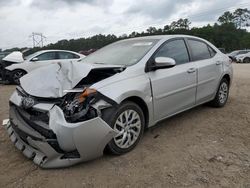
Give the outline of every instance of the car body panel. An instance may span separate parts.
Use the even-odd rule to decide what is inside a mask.
[[[201,103],[210,100],[212,100],[217,90],[216,89],[219,82],[223,73],[223,66],[222,64],[223,60],[219,58],[221,57],[217,55],[216,56],[210,59],[197,62],[196,63],[198,71],[197,80],[198,78],[197,85],[197,90],[196,103]]]
[[[172,68],[168,69],[164,69],[151,72],[148,73],[150,79],[152,84],[152,91],[154,106],[154,120],[159,121],[165,117],[175,113],[185,108],[191,107],[191,106],[195,105],[196,85],[196,79],[197,79],[195,63],[187,63],[185,64],[176,66]],[[195,71],[191,73],[188,73],[188,69],[195,68]],[[175,102],[178,101],[178,103]]]
[[[63,90],[68,90],[74,88],[83,78],[87,76],[92,69],[99,68],[116,67],[120,67],[122,66],[112,65],[85,64],[77,62],[62,62],[64,63],[59,63],[48,65],[47,67],[43,67],[37,70],[35,70],[28,74],[22,77],[20,80],[22,87],[26,92],[33,96],[48,98],[56,98],[64,96],[66,94]],[[46,75],[46,77],[43,76]]]

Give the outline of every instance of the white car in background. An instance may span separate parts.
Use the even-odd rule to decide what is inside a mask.
[[[5,67],[5,76],[6,80],[8,80],[16,84],[19,84],[19,79],[24,75],[36,69],[41,67],[46,66],[52,63],[63,62],[70,61],[74,62],[79,60],[85,57],[84,55],[71,51],[61,50],[42,50],[30,55],[25,58],[24,59],[23,63],[13,64],[7,67]]]
[[[239,63],[250,63],[250,52],[247,52],[249,53],[237,55],[235,58],[236,58],[236,62]]]

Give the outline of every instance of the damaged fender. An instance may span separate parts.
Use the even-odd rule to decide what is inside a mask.
[[[99,117],[89,120],[83,122],[75,123],[67,123],[64,117],[63,111],[57,106],[54,106],[49,112],[51,118],[49,124],[50,128],[54,131],[57,136],[58,142],[62,149],[66,151],[72,150],[74,148],[78,150],[83,161],[93,159],[98,157],[102,155],[104,149],[107,144],[117,133],[105,122]]]

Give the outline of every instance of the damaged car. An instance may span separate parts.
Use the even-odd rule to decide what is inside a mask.
[[[58,61],[63,62],[67,62],[72,61],[76,62],[85,57],[86,56],[72,51],[62,50],[41,50],[23,58],[19,58],[19,62],[23,62],[22,63],[18,63],[12,64],[8,66],[5,66],[4,71],[4,76],[5,80],[10,81],[10,82],[18,85],[19,83],[19,79],[26,74],[34,70],[44,66],[48,66],[50,64],[57,63]],[[4,58],[6,59],[6,60],[10,58],[8,56]]]
[[[94,159],[103,155],[104,150],[116,155],[120,155],[131,151],[139,142],[145,129],[164,119],[204,103],[208,103],[215,107],[222,107],[226,104],[229,94],[229,88],[232,80],[233,72],[230,59],[209,42],[200,38],[183,35],[166,35],[164,36],[152,36],[122,40],[109,45],[84,58],[81,63],[55,63],[31,72],[20,79],[20,84],[10,98],[10,118],[3,123],[14,145],[27,157],[43,168],[54,168],[71,166],[77,163]]]

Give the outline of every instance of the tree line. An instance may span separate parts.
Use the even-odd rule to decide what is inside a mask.
[[[186,18],[182,18],[167,25],[162,28],[150,27],[145,31],[139,32],[133,32],[129,34],[124,34],[120,36],[117,36],[113,34],[105,35],[101,34],[86,38],[73,39],[67,40],[61,40],[53,44],[50,44],[42,48],[37,47],[30,50],[29,53],[32,53],[39,50],[52,49],[60,49],[76,51],[77,52],[82,50],[97,49],[114,42],[122,39],[145,36],[153,35],[182,34],[191,35],[203,38],[209,41],[219,48],[224,48],[227,52],[238,49],[250,49],[250,34],[246,28],[250,26],[250,10],[238,8],[233,12],[227,11],[223,13],[213,25],[208,24],[208,25],[201,27],[191,27],[191,21]],[[7,49],[6,51],[23,50],[18,48]]]

